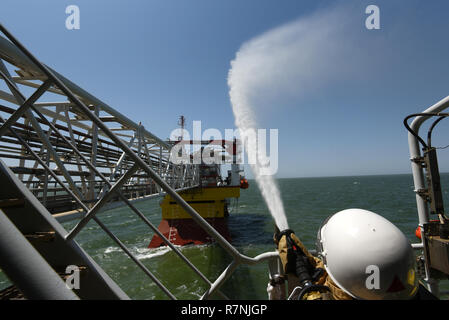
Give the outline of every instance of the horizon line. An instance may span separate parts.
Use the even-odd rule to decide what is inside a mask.
[[[384,174],[386,173],[378,174],[370,174],[350,175],[343,175],[323,176],[303,176],[283,177],[276,177],[275,179],[279,180],[282,179],[298,179],[319,178],[334,178],[355,177],[361,177],[378,176],[382,176],[403,175],[408,175],[412,176],[413,175],[410,171],[410,173],[396,173]],[[445,174],[449,173],[449,172],[440,172],[440,174]],[[247,179],[250,180],[255,180],[255,178],[254,177]]]

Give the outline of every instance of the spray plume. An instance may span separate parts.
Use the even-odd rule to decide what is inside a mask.
[[[320,12],[276,28],[250,40],[242,45],[231,64],[228,76],[229,93],[236,124],[240,131],[242,141],[248,138],[249,134],[258,128],[257,115],[270,113],[272,107],[280,107],[276,102],[267,107],[267,101],[279,101],[285,96],[289,97],[300,96],[315,89],[336,76],[335,65],[338,59],[346,58],[348,54],[348,47],[341,40],[341,34],[349,35],[345,17],[345,10],[334,9]],[[288,224],[277,183],[273,176],[264,174],[260,162],[250,165],[258,186],[277,227],[281,230],[288,229]],[[248,143],[245,147],[249,158],[255,156],[259,159],[263,158],[255,144]]]

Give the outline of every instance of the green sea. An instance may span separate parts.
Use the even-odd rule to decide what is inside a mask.
[[[361,208],[373,211],[387,218],[403,231],[412,242],[419,242],[414,234],[418,221],[412,175],[379,175],[369,176],[279,179],[278,182],[288,220],[289,226],[308,248],[313,249],[318,229],[325,218],[334,213],[349,208]],[[167,248],[149,249],[147,247],[153,235],[152,231],[130,210],[124,207],[102,212],[98,216],[104,224],[115,233],[150,271],[154,273],[169,290],[179,299],[198,299],[207,288],[204,282],[185,265],[176,254]],[[75,239],[120,286],[132,299],[168,299],[165,295],[120,249],[92,220]],[[274,223],[260,194],[255,181],[250,181],[250,188],[241,191],[240,199],[232,203],[232,211],[229,218],[229,227],[233,244],[241,253],[252,257],[275,248],[273,242]],[[222,290],[230,299],[267,299],[268,269],[266,263],[251,266],[240,265],[232,276],[223,286]],[[182,247],[181,251],[213,282],[231,262],[230,256],[216,244]],[[135,204],[156,227],[160,223],[161,217],[159,199],[140,202]],[[449,204],[449,174],[441,174],[445,204]],[[10,284],[0,271],[0,289]],[[68,230],[74,227],[77,221],[62,224]],[[447,281],[443,281],[441,288],[447,291],[449,287]]]

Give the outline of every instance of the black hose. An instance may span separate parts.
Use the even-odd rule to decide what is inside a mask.
[[[430,145],[431,139],[431,135],[433,130],[437,123],[441,121],[444,118],[449,116],[449,114],[447,113],[416,113],[414,114],[408,115],[403,121],[403,123],[406,128],[412,135],[416,137],[423,146],[426,149],[430,148],[431,144]],[[439,116],[441,117],[434,122],[429,130],[428,135],[428,144],[414,131],[411,128],[408,124],[408,119],[413,118],[411,117],[416,117],[419,116],[430,116],[428,117],[435,116]]]
[[[434,121],[430,128],[428,132],[428,145],[430,149],[431,146],[431,140],[432,132],[435,126],[442,120],[446,118],[446,116],[441,116],[441,117]]]

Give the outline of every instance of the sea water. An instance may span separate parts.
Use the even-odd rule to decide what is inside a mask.
[[[376,176],[318,178],[295,178],[278,180],[281,195],[290,227],[308,248],[314,248],[317,232],[321,224],[329,215],[348,208],[363,208],[380,214],[395,224],[414,243],[419,242],[414,234],[418,221],[412,175],[386,175]],[[167,248],[147,249],[153,233],[130,209],[123,207],[100,213],[97,217],[124,242],[134,255],[160,279],[164,285],[180,299],[197,299],[203,294],[207,287],[196,274],[184,265],[177,255]],[[79,243],[93,258],[123,289],[132,299],[168,299],[165,295],[121,250],[92,220],[76,238]],[[274,223],[260,192],[251,179],[249,189],[241,190],[241,196],[229,218],[229,227],[233,244],[241,253],[253,257],[264,252],[276,250],[273,241]],[[266,263],[253,266],[239,266],[223,288],[223,292],[233,299],[267,299],[268,269]],[[208,245],[181,247],[181,251],[212,281],[217,278],[231,261],[230,256],[216,244]],[[136,203],[137,207],[157,226],[161,218],[161,211],[157,199]],[[449,206],[449,174],[441,174],[445,205]],[[10,284],[0,271],[0,289]],[[62,224],[68,230],[75,225],[76,220]],[[442,286],[442,290],[449,290],[446,280]]]

